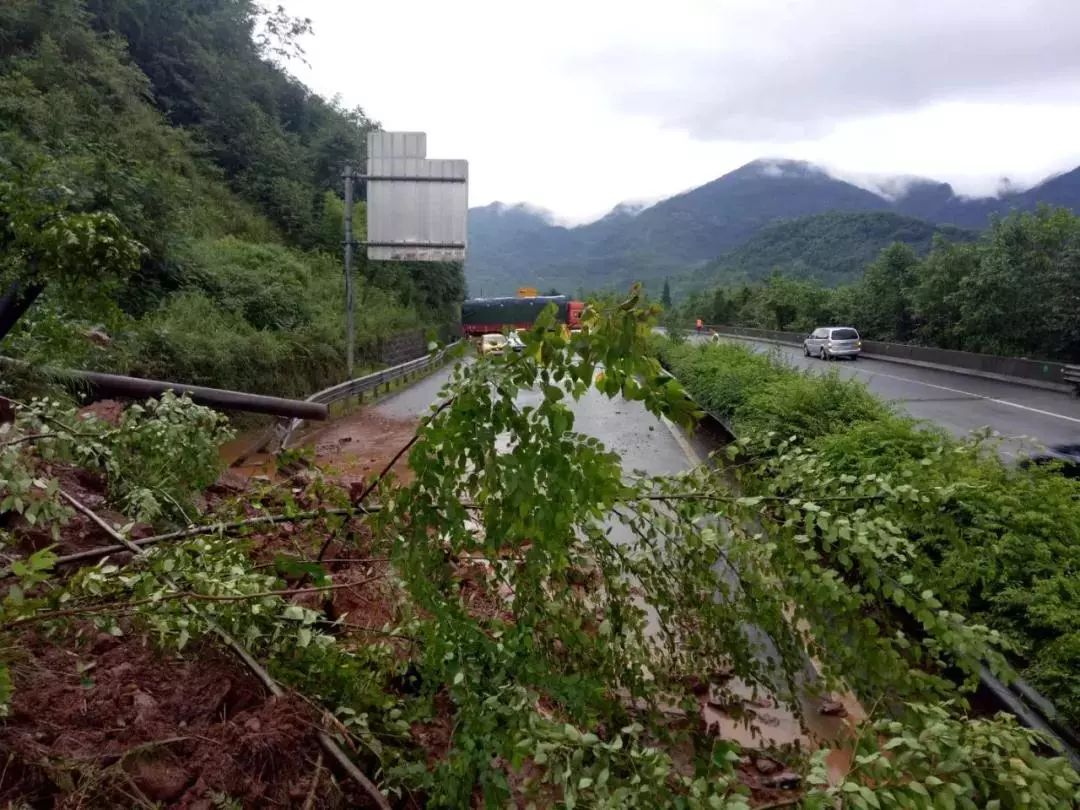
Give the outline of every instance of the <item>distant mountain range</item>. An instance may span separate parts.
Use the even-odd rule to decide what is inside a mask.
[[[822,168],[806,162],[768,159],[754,161],[702,186],[644,208],[622,203],[598,221],[575,227],[557,226],[545,212],[526,205],[493,204],[470,209],[468,257],[465,270],[470,296],[510,294],[523,285],[566,291],[624,288],[637,279],[656,292],[667,276],[681,289],[713,284],[726,278],[758,277],[775,265],[837,284],[858,273],[880,248],[897,239],[922,250],[936,231],[952,238],[969,238],[958,229],[982,229],[991,214],[1033,209],[1039,202],[1080,210],[1080,168],[1053,177],[1029,189],[986,199],[957,196],[950,184],[918,179],[894,183],[897,192],[886,196],[834,177]],[[838,213],[856,216],[800,222],[801,218]]]

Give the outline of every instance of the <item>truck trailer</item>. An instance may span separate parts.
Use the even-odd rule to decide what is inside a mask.
[[[462,325],[466,335],[480,335],[500,332],[506,329],[529,329],[541,312],[550,304],[555,304],[557,311],[557,321],[572,329],[580,327],[580,315],[584,305],[581,301],[571,301],[567,295],[546,296],[483,298],[466,300],[462,305]]]

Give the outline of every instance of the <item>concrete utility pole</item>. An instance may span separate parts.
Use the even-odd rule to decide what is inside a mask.
[[[344,263],[346,306],[346,354],[347,378],[352,379],[354,371],[354,350],[355,336],[354,313],[354,288],[352,271],[354,242],[353,237],[353,171],[351,165],[346,165],[343,172],[344,188]]]

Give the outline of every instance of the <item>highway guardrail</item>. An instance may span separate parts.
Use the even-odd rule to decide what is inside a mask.
[[[428,371],[442,364],[447,353],[459,345],[461,341],[456,341],[443,348],[415,359],[357,378],[340,383],[311,395],[304,401],[322,404],[326,406],[354,397],[361,397],[368,392],[377,391],[380,386],[386,386],[395,381],[412,377]],[[304,423],[304,419],[294,418],[286,421],[280,421],[277,426],[277,447],[286,450],[294,434]]]
[[[1015,715],[1021,724],[1039,732],[1055,743],[1056,749],[1068,759],[1075,769],[1080,770],[1080,740],[1050,701],[1014,672],[1009,683],[1000,680],[984,662],[980,666],[978,675],[980,683],[988,696],[1001,708]],[[705,416],[717,423],[732,440],[738,440],[733,427],[728,421],[702,407]],[[800,333],[786,333],[767,330],[746,329],[739,327],[739,331],[775,335],[795,335],[800,345],[803,337]],[[782,343],[792,342],[774,337],[766,338],[756,334],[735,336]],[[664,367],[661,372],[666,376],[677,379]],[[1080,377],[1080,366],[1071,366],[1076,371]],[[724,335],[718,327],[707,327]]]

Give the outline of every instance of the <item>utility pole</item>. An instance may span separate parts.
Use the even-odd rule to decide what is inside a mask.
[[[355,334],[354,313],[355,299],[352,269],[354,244],[353,235],[353,171],[351,165],[346,165],[342,175],[344,182],[344,260],[346,311],[346,353],[347,379],[352,379],[354,371],[354,354]]]

